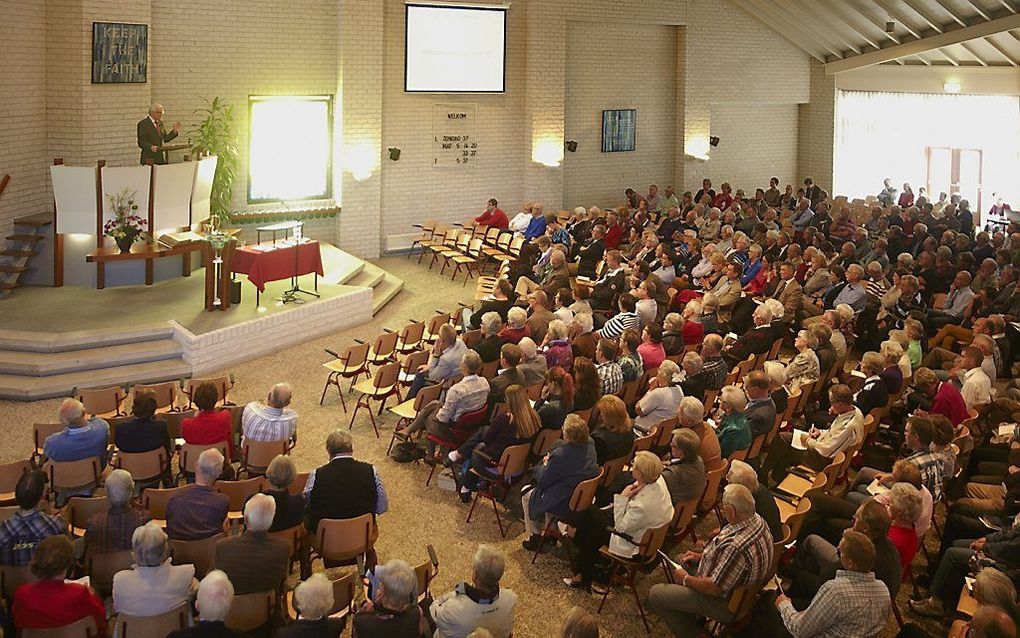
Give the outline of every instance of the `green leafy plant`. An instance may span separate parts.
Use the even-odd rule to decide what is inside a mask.
[[[240,164],[234,112],[234,107],[220,97],[215,97],[211,100],[202,98],[206,106],[195,110],[193,114],[201,118],[195,129],[191,131],[192,153],[208,153],[217,156],[218,160],[211,193],[211,216],[216,217],[222,223],[228,221],[232,196],[232,186],[238,174]]]

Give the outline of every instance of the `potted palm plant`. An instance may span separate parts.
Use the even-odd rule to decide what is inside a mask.
[[[194,110],[193,114],[201,118],[196,127],[191,133],[192,152],[196,154],[205,153],[217,156],[217,164],[212,187],[210,207],[211,208],[210,221],[213,227],[223,226],[228,221],[233,183],[239,170],[239,155],[237,145],[237,134],[233,107],[220,97],[215,97],[211,100],[203,98],[205,107]]]

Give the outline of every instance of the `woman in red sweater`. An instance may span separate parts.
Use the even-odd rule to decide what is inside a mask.
[[[64,580],[74,560],[73,544],[65,534],[46,538],[38,546],[30,565],[31,572],[40,581],[19,587],[15,593],[12,611],[15,624],[19,629],[34,628],[50,629],[72,624],[86,617],[94,618],[98,638],[107,636],[107,626],[104,604],[89,587],[76,583],[68,583]]]
[[[195,389],[193,401],[200,411],[195,416],[182,421],[182,436],[187,444],[213,445],[226,441],[229,450],[228,460],[236,458],[233,441],[231,416],[229,410],[216,410],[215,405],[218,399],[218,392],[215,385],[211,383],[202,383]]]

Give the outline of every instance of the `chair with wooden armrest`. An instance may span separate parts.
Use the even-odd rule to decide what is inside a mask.
[[[202,579],[209,571],[213,562],[217,543],[226,537],[225,533],[221,532],[204,539],[189,541],[170,539],[170,552],[173,564],[177,565],[188,564],[193,564],[195,569],[195,578]]]
[[[813,494],[822,493],[826,486],[828,478],[826,474],[822,473],[818,473],[815,477],[810,488],[805,491],[799,497],[787,494],[778,490],[773,492],[774,499],[779,510],[781,523],[788,524],[791,517],[795,516],[803,504],[810,505],[810,498]]]
[[[68,522],[71,528],[71,532],[74,537],[84,537],[88,523],[93,516],[107,512],[110,508],[110,503],[105,495],[91,497],[75,496],[69,497],[66,510]]]
[[[408,399],[397,405],[387,408],[389,412],[399,417],[392,434],[390,442],[387,448],[387,454],[389,454],[397,438],[397,431],[411,423],[425,406],[438,399],[443,389],[442,385],[436,384],[423,387],[413,399]]]
[[[55,628],[42,629],[38,628],[25,628],[21,630],[21,638],[93,638],[99,635],[96,627],[95,620],[92,616],[86,616],[73,623]]]
[[[354,384],[353,389],[360,394],[349,423],[349,429],[353,428],[353,424],[358,413],[361,408],[366,408],[375,434],[379,438],[379,432],[375,417],[372,411],[371,401],[375,400],[379,403],[378,414],[381,414],[389,397],[395,395],[399,396],[399,385],[398,380],[400,369],[400,363],[394,362],[380,366],[372,378]]]
[[[336,387],[345,413],[347,409],[341,385],[342,379],[350,379],[350,386],[348,391],[352,391],[354,385],[362,374],[369,375],[368,358],[370,346],[366,343],[360,341],[348,347],[341,355],[327,348],[327,353],[333,356],[333,360],[323,365],[329,372],[320,400],[320,406],[323,402],[327,391],[331,385]]]
[[[160,615],[143,617],[130,615],[122,612],[115,615],[114,634],[120,638],[145,638],[155,636],[165,636],[174,631],[188,627],[191,619],[191,608],[187,602],[182,602],[180,605]]]
[[[369,365],[381,366],[396,360],[396,350],[400,334],[395,332],[385,331],[377,336],[373,343],[367,358]]]
[[[277,594],[275,590],[240,595],[235,595],[225,622],[226,628],[244,632],[249,632],[264,626],[271,620],[277,603]]]

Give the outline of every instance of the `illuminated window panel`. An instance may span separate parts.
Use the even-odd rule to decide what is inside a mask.
[[[249,146],[249,184],[248,199],[250,203],[271,201],[327,198],[331,196],[331,158],[332,98],[328,96],[270,96],[249,98],[250,125]]]

